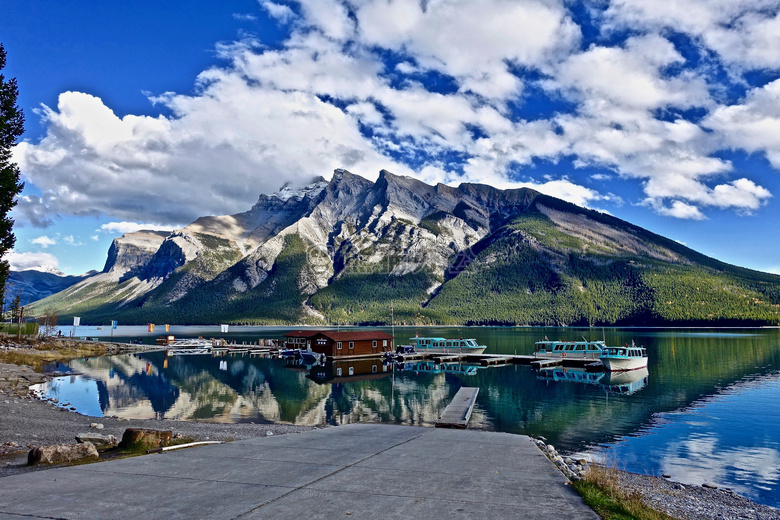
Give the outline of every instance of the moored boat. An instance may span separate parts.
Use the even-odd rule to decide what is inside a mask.
[[[626,371],[647,368],[648,362],[647,350],[643,347],[639,347],[632,341],[631,345],[625,345],[621,347],[606,347],[599,358],[607,371]]]
[[[488,346],[478,344],[476,340],[472,338],[464,339],[449,339],[441,337],[415,337],[410,339],[415,352],[421,353],[444,354],[482,354]]]
[[[586,359],[598,359],[603,350],[607,348],[605,342],[601,340],[593,341],[553,341],[545,339],[535,342],[535,347],[534,356],[542,358],[563,358]]]

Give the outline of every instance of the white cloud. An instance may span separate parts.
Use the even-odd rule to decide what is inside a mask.
[[[612,2],[604,17],[615,27],[659,31],[667,29],[689,33],[700,45],[717,53],[722,60],[737,71],[755,69],[780,69],[780,55],[777,51],[780,46],[780,17],[776,0],[677,0],[673,2],[661,2],[654,0],[617,0]]]
[[[762,87],[750,90],[742,103],[728,106],[720,106],[707,117],[703,123],[707,128],[717,131],[725,146],[753,152],[759,151],[766,153],[767,158],[774,167],[780,169],[780,78]]]
[[[261,1],[260,5],[270,16],[283,23],[287,23],[296,16],[289,6],[268,1]]]
[[[661,214],[681,219],[702,220],[706,218],[697,206],[686,203],[682,201],[676,200],[669,207],[661,205],[656,206],[656,211]]]
[[[626,109],[650,109],[669,106],[686,107],[708,104],[709,96],[704,80],[692,75],[684,75],[677,77],[664,77],[662,70],[666,67],[684,62],[683,58],[669,41],[658,35],[629,38],[623,47],[612,47],[594,46],[582,53],[572,55],[559,66],[553,79],[547,82],[548,88],[559,88],[570,97],[581,101],[585,112],[602,113],[606,110],[615,115]]]
[[[44,270],[51,272],[57,272],[59,264],[57,257],[48,253],[31,253],[33,252],[19,253],[12,250],[5,255],[4,259],[8,261],[12,270],[18,271],[30,269]]]
[[[58,242],[56,240],[47,236],[43,235],[29,241],[32,243],[40,246],[44,248],[44,249],[54,245]]]
[[[780,167],[780,80],[749,92],[741,103],[727,104],[707,71],[691,66],[665,30],[673,19],[700,44],[727,56],[728,52],[707,41],[716,31],[737,32],[746,49],[724,58],[745,67],[761,62],[770,67],[773,19],[754,2],[684,0],[680,2],[614,1],[603,16],[615,28],[632,27],[631,36],[617,43],[581,46],[582,35],[565,2],[534,0],[297,0],[296,5],[260,0],[258,6],[290,29],[289,38],[277,48],[262,47],[251,39],[218,46],[219,56],[228,63],[202,72],[191,95],[167,93],[149,98],[172,116],[118,116],[99,98],[79,92],[61,93],[56,109],[42,108],[48,134],[38,143],[20,143],[13,153],[26,179],[43,192],[21,198],[15,213],[19,222],[44,227],[58,214],[101,215],[127,222],[150,221],[172,226],[182,226],[202,215],[244,212],[262,192],[271,193],[287,182],[297,186],[342,166],[371,179],[383,168],[430,182],[482,182],[501,187],[516,187],[519,177],[550,193],[584,205],[606,197],[579,183],[580,166],[604,169],[581,183],[614,175],[641,184],[647,206],[673,218],[704,218],[704,207],[755,211],[772,196],[756,179],[734,179],[734,166],[716,153],[727,147],[764,152],[774,166]],[[573,108],[535,119],[518,116],[510,108],[524,102],[530,83],[542,94],[563,100]],[[520,170],[540,159],[554,163],[570,157],[576,169],[560,173],[557,181],[533,179],[534,169]],[[423,77],[440,77],[448,88],[430,89]],[[680,114],[691,108],[706,115],[693,121]]]
[[[305,16],[305,24],[317,27],[323,34],[329,38],[337,40],[344,40],[354,35],[354,23],[345,4],[338,0],[297,0],[301,7]]]
[[[562,4],[556,2],[491,0],[459,0],[447,2],[421,2],[417,0],[376,0],[355,2],[355,15],[358,22],[358,37],[361,42],[408,53],[424,68],[438,71],[458,78],[462,90],[474,92],[487,98],[499,100],[518,93],[522,86],[521,80],[510,71],[509,64],[537,67],[574,48],[580,37],[579,28],[568,15]]]
[[[521,183],[520,186],[534,189],[542,193],[568,201],[579,206],[586,207],[591,206],[591,202],[604,199],[595,191],[584,187],[573,182],[566,178],[550,180],[543,183]]]
[[[124,221],[122,222],[111,222],[101,225],[97,231],[114,235],[121,234],[130,233],[143,230],[172,231],[171,226],[163,226],[155,224],[148,224]],[[92,239],[97,240],[98,236],[93,236]]]
[[[253,15],[254,14],[242,13],[233,13],[232,16],[235,20],[252,22],[257,21],[257,16]]]

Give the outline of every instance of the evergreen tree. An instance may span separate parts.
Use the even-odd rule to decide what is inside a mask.
[[[14,221],[8,214],[16,204],[16,197],[22,190],[24,185],[20,181],[20,172],[18,166],[11,161],[11,150],[17,140],[23,134],[24,115],[16,104],[18,93],[16,78],[6,80],[2,72],[6,63],[6,51],[0,42],[0,260],[0,294],[4,287],[9,271],[9,264],[3,257],[15,245],[15,237],[12,231]]]

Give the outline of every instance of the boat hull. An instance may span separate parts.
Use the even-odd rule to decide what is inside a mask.
[[[648,358],[644,357],[615,357],[603,356],[600,358],[606,370],[614,372],[636,370],[648,367]]]

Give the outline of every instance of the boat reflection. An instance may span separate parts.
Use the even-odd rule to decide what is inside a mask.
[[[604,372],[592,372],[577,368],[559,367],[543,368],[538,371],[537,378],[544,380],[571,382],[590,384],[598,384],[604,375]]]
[[[623,372],[606,372],[600,382],[601,386],[610,392],[630,395],[635,393],[647,386],[649,374],[647,367],[646,368]]]
[[[553,368],[540,369],[537,375],[538,379],[560,382],[572,382],[599,386],[608,392],[629,395],[634,394],[648,385],[649,373],[647,368],[624,372],[593,372],[582,369],[574,368],[555,367]]]
[[[455,363],[436,363],[432,361],[418,361],[414,362],[397,363],[398,370],[419,373],[446,373],[471,376],[476,375],[478,370],[485,367]]]

